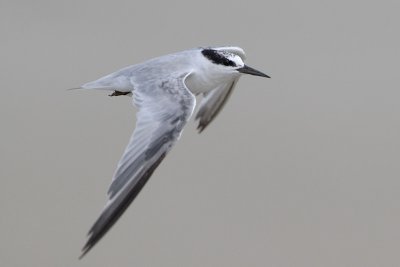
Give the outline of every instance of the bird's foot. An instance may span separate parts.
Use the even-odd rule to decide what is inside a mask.
[[[117,91],[115,90],[112,94],[108,95],[111,97],[114,96],[127,95],[131,92],[125,92]]]

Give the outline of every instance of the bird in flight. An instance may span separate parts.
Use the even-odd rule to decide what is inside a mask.
[[[197,95],[203,95],[196,117],[199,121],[198,128],[199,132],[204,130],[220,111],[231,94],[242,73],[269,78],[269,76],[244,64],[245,54],[242,48],[230,47],[217,47],[197,48],[155,58],[140,64],[129,66],[91,82],[82,85],[79,89],[98,90],[107,90],[112,92],[110,96],[133,95],[133,104],[138,108],[136,126],[132,136],[118,164],[108,191],[108,200],[101,214],[89,231],[87,241],[82,250],[81,259],[101,239],[120,217],[136,197],[166,155],[179,138],[185,125],[191,116],[195,108]]]

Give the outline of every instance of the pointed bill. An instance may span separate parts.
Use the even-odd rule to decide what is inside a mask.
[[[253,75],[258,76],[269,78],[271,77],[257,70],[246,65],[245,65],[241,68],[237,69],[237,71],[241,73]]]

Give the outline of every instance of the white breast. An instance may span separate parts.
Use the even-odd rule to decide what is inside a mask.
[[[230,83],[238,76],[241,74],[234,71],[228,71],[222,67],[211,63],[207,60],[199,53],[198,59],[197,57],[195,61],[196,62],[193,66],[192,74],[186,78],[185,83],[188,88],[192,93],[196,95],[208,92],[214,89],[223,84]]]

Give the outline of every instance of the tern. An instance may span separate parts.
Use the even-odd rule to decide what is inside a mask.
[[[244,64],[245,56],[244,49],[237,47],[230,46],[226,47],[218,47],[196,48],[152,59],[140,64],[129,66],[91,82],[82,85],[79,89],[106,90],[113,92],[109,96],[129,95],[133,97],[133,103],[138,109],[135,129],[125,150],[118,164],[108,191],[108,200],[100,216],[90,229],[86,243],[82,249],[81,258],[92,249],[95,244],[104,236],[120,217],[136,197],[163,159],[180,137],[183,129],[193,112],[196,104],[196,95],[203,95],[195,120],[199,120],[198,128],[199,132],[203,131],[222,109],[242,74],[247,74],[269,78],[269,76]]]

